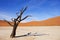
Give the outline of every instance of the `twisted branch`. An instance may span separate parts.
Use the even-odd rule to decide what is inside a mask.
[[[10,26],[13,26],[9,21],[5,20],[3,21],[7,22]]]

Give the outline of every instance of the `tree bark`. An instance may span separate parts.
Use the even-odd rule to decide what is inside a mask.
[[[12,32],[10,36],[11,38],[15,37],[16,33],[17,26],[15,24],[12,31]]]
[[[16,30],[18,25],[16,24],[16,20],[14,23],[12,32],[10,36],[11,38],[15,37],[16,33]]]

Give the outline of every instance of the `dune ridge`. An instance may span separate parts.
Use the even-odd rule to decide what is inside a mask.
[[[50,18],[46,20],[40,21],[33,21],[24,23],[20,23],[19,26],[60,26],[60,16],[52,18]],[[0,26],[9,26],[9,24],[2,20],[0,20]],[[10,22],[10,23],[14,24],[11,22]]]

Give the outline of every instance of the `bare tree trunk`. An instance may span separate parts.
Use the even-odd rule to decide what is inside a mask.
[[[16,22],[15,20],[13,27],[12,33],[11,33],[10,37],[13,37],[11,38],[15,37],[16,33],[16,31],[18,24],[17,26]]]
[[[17,26],[15,24],[12,31],[12,32],[10,36],[11,38],[15,37],[16,33]]]

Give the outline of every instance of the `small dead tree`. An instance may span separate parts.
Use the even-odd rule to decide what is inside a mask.
[[[9,22],[10,21],[4,20],[11,26],[13,26],[13,30],[12,31],[11,35],[10,36],[11,38],[15,37],[16,33],[17,25],[18,27],[19,23],[29,17],[31,16],[29,15],[28,15],[23,18],[22,19],[22,14],[26,11],[27,7],[26,7],[22,9],[21,9],[19,13],[21,14],[17,15],[17,18],[13,18],[12,21],[13,21],[13,25]],[[18,14],[17,12],[16,14]]]

